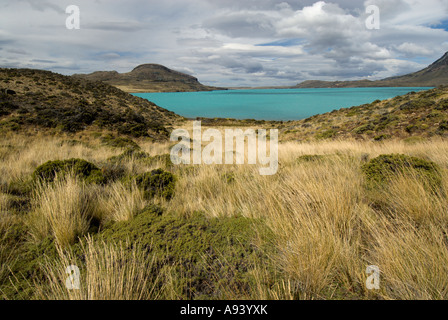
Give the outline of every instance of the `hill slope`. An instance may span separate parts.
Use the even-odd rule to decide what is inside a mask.
[[[176,71],[170,69],[161,65],[155,64],[144,64],[138,66],[128,73],[119,73],[115,71],[99,71],[89,74],[76,74],[72,77],[105,82],[127,92],[173,92],[196,91],[209,91],[219,89],[218,88],[202,85],[195,77]]]
[[[412,137],[425,138],[436,136],[448,136],[448,86],[415,93],[414,92],[383,101],[378,100],[372,103],[350,108],[345,108],[328,113],[314,116],[307,119],[287,123],[281,131],[282,140],[303,140],[344,138],[368,139],[381,140],[389,138],[408,138]]]
[[[339,88],[362,87],[436,87],[440,85],[448,85],[448,51],[438,60],[426,68],[417,72],[401,76],[393,77],[375,81],[366,80],[352,81],[329,81],[309,80],[301,83],[293,88]]]
[[[89,128],[105,129],[136,137],[145,136],[160,139],[167,137],[168,133],[166,127],[176,122],[181,117],[146,100],[133,96],[105,83],[66,76],[47,71],[27,69],[0,69],[0,130],[17,130],[31,128],[35,130],[53,129],[65,132],[77,132]]]

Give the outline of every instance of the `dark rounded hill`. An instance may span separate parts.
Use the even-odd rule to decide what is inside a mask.
[[[143,79],[152,79],[156,81],[173,81],[190,82],[195,84],[199,84],[198,79],[190,75],[179,72],[168,68],[162,65],[156,64],[144,64],[136,67],[129,73],[126,75],[132,76]]]
[[[73,77],[105,82],[127,92],[177,92],[200,91],[210,91],[220,89],[224,89],[204,85],[199,82],[198,79],[190,75],[170,69],[162,65],[156,64],[142,64],[133,69],[131,72],[123,73],[119,73],[115,71],[97,71],[90,74],[75,74]]]

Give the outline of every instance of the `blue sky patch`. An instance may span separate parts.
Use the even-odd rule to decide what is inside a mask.
[[[443,21],[438,24],[433,25],[429,26],[433,29],[444,29],[442,30],[448,31],[448,19]]]
[[[302,44],[304,40],[299,38],[295,38],[291,39],[283,39],[272,42],[266,43],[258,44],[255,46],[276,46],[287,47],[296,46]]]

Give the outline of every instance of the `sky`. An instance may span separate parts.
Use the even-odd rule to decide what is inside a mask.
[[[45,69],[64,74],[85,73],[102,70],[107,71],[129,72],[139,64],[156,63],[197,77],[202,84],[231,87],[244,86],[273,86],[294,85],[306,80],[339,80],[378,79],[410,73],[426,67],[448,51],[448,0],[401,0],[331,1],[299,0],[285,1],[263,0],[72,0],[0,0],[0,67],[29,68]],[[79,7],[80,29],[66,28],[66,20],[71,18],[66,9],[70,4]],[[367,26],[366,20],[371,22],[372,12],[365,9],[372,5],[379,9],[379,30]]]

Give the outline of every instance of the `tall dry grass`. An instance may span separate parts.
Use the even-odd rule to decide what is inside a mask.
[[[14,262],[18,258],[14,254],[14,248],[15,244],[9,242],[7,238],[8,233],[15,224],[21,219],[11,214],[8,209],[8,205],[9,201],[7,195],[0,193],[0,282],[4,282],[3,281],[8,278],[9,268]],[[0,291],[1,294],[1,288]]]
[[[116,221],[126,221],[132,218],[146,206],[147,202],[144,198],[143,192],[134,183],[129,187],[120,182],[114,182],[101,190],[101,194],[97,204],[99,213],[99,217],[103,222]]]
[[[49,236],[54,237],[58,244],[62,246],[66,246],[74,243],[78,236],[85,234],[89,228],[91,219],[95,216],[94,194],[84,183],[77,178],[71,175],[67,175],[58,179],[53,183],[43,182],[37,183],[32,199],[32,204],[33,208],[29,215],[28,227],[29,227],[31,236],[37,241]]]
[[[418,298],[447,298],[445,288],[448,284],[448,278],[444,261],[447,240],[445,233],[448,217],[446,192],[434,193],[427,190],[416,178],[397,176],[389,188],[381,193],[382,201],[387,204],[386,212],[373,207],[371,197],[366,189],[360,168],[363,162],[381,154],[400,153],[421,157],[434,161],[443,168],[443,182],[447,183],[448,144],[443,140],[435,139],[434,141],[411,144],[399,141],[376,143],[357,141],[337,141],[317,143],[287,143],[280,146],[280,170],[275,176],[263,177],[257,174],[257,168],[253,166],[200,166],[195,170],[187,171],[176,188],[176,196],[168,206],[171,210],[178,210],[187,214],[195,210],[201,210],[212,216],[240,214],[264,219],[274,232],[279,253],[276,259],[278,265],[287,276],[288,280],[283,286],[296,291],[293,295],[297,298],[312,299],[326,297],[343,298],[347,297]],[[366,289],[366,267],[372,264],[378,265],[382,273],[382,291],[370,291]],[[327,155],[323,160],[309,162],[297,162],[298,157],[307,154]],[[222,177],[229,172],[236,178],[230,182]],[[409,284],[396,286],[399,282]]]
[[[57,247],[59,258],[55,264],[51,259],[42,266],[47,277],[47,281],[35,284],[39,299],[62,300],[140,300],[157,299],[162,289],[155,270],[154,259],[148,259],[144,249],[137,243],[108,243],[95,241],[88,236],[81,246],[85,261],[81,263],[73,252],[65,250],[61,247]],[[66,269],[70,266],[79,266],[79,274]]]
[[[447,209],[448,161],[448,145],[443,138],[411,143],[396,141],[373,142],[357,141],[288,142],[279,145],[280,168],[274,176],[261,176],[256,165],[218,165],[178,166],[173,169],[178,178],[174,198],[168,202],[160,202],[168,211],[187,216],[196,211],[201,211],[212,217],[241,215],[261,219],[272,229],[277,254],[271,257],[281,277],[274,284],[270,283],[268,271],[261,266],[255,266],[253,272],[257,280],[247,297],[265,299],[373,298],[396,299],[448,299],[447,240],[448,214]],[[93,190],[74,180],[40,186],[33,200],[33,209],[27,218],[33,235],[39,239],[47,235],[54,235],[62,246],[86,231],[90,215],[94,215],[103,221],[112,220],[119,221],[132,218],[145,204],[136,188],[126,189],[118,182]],[[50,282],[53,289],[41,296],[48,298],[144,297],[142,288],[133,283],[128,287],[120,284],[118,291],[114,291],[111,284],[120,282],[103,267],[110,266],[122,278],[131,273],[137,279],[146,278],[130,267],[140,260],[131,260],[129,272],[111,262],[122,253],[119,248],[112,249],[110,244],[99,244],[91,241],[86,243],[85,252],[92,257],[84,272],[92,270],[84,285],[87,291],[67,293],[61,283],[67,276],[61,267],[72,262],[72,256],[60,249],[61,263],[52,270]],[[79,146],[75,148],[60,146],[61,138],[27,139],[12,136],[5,142],[17,146],[8,151],[1,151],[0,170],[4,182],[29,175],[38,164],[57,158],[79,157],[98,163],[119,152],[108,148]],[[374,194],[365,187],[360,165],[379,154],[401,153],[434,161],[442,168],[443,192],[432,192],[412,176],[399,175],[385,188]],[[381,290],[368,290],[365,285],[367,265],[377,265],[381,271]],[[131,158],[123,163],[128,173],[139,173],[155,168]],[[170,144],[155,144],[143,141],[142,148],[152,155],[168,153]],[[164,297],[176,298],[176,279],[170,279],[169,270],[164,276],[165,286]],[[301,155],[325,155],[316,161],[297,161]],[[101,282],[99,274],[108,274],[106,283]],[[97,285],[88,289],[88,282]],[[158,297],[153,290],[150,298]],[[91,201],[85,201],[86,194],[90,196]],[[93,209],[84,205],[93,203]],[[225,294],[231,299],[231,290]],[[49,151],[43,150],[47,144]]]

